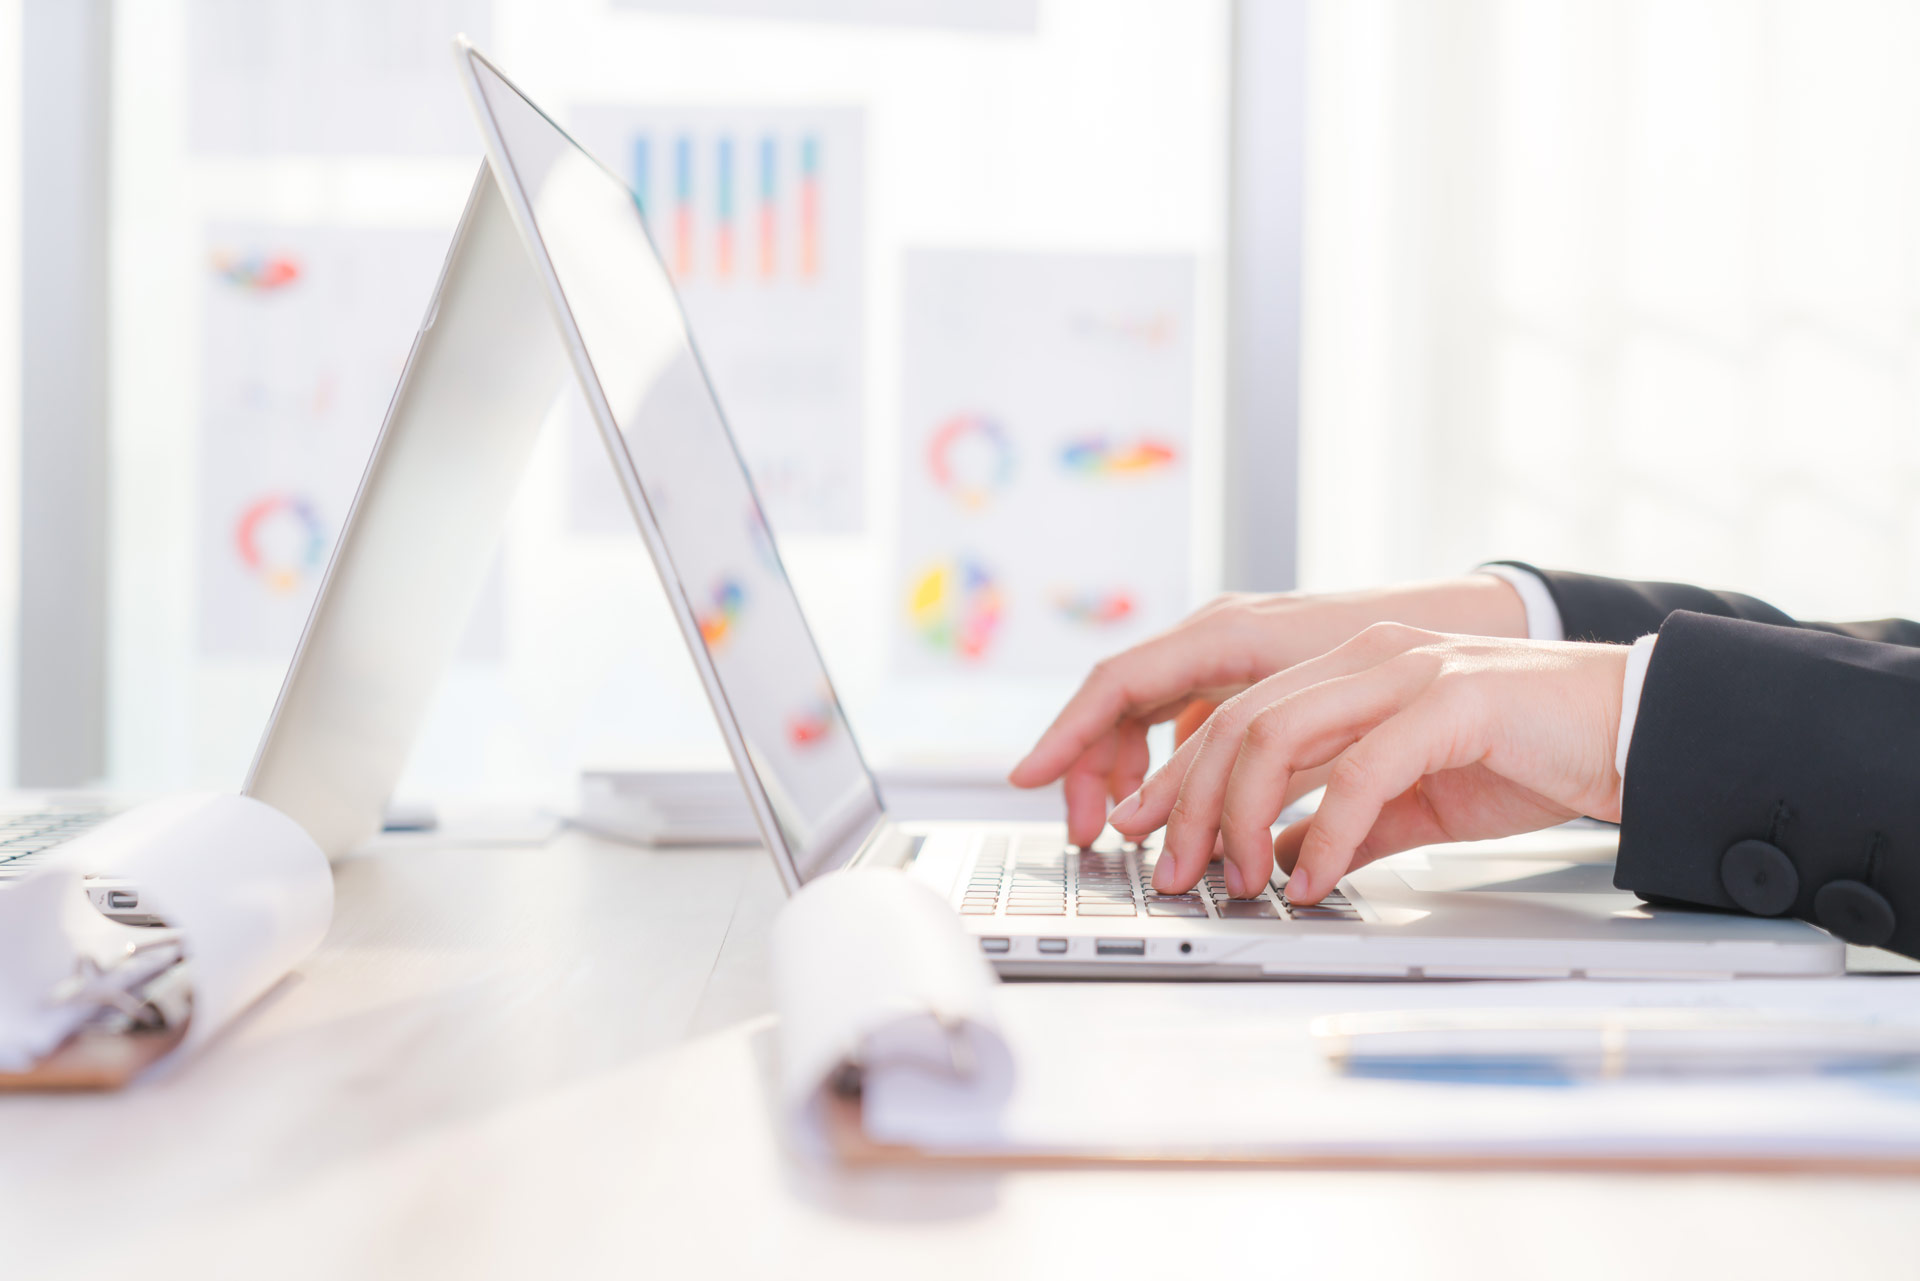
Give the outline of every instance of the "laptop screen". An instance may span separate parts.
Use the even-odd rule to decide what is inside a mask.
[[[710,693],[741,770],[757,781],[791,863],[789,881],[798,883],[845,863],[881,813],[879,800],[773,542],[760,505],[691,339],[667,271],[648,238],[635,196],[479,57],[468,56],[587,359],[588,402],[603,395],[638,489],[636,503],[659,532],[654,551],[664,585],[685,604],[677,613],[696,657],[708,659]]]

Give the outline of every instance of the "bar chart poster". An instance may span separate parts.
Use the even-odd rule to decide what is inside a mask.
[[[1038,21],[1038,0],[616,0],[617,4],[630,9],[788,21],[856,23],[901,26],[937,27],[981,31],[1034,32]]]
[[[492,0],[188,0],[189,137],[194,151],[216,154],[476,154],[480,138],[460,85],[448,67],[451,34],[462,31],[485,48],[490,41]]]
[[[199,270],[203,294],[197,513],[198,649],[209,658],[285,660],[291,655],[391,397],[446,250],[443,232],[216,224],[207,231]]]
[[[657,108],[598,106],[574,114],[576,137],[631,185],[654,243],[675,281],[699,352],[776,533],[855,533],[864,527],[864,125],[860,110],[840,108]],[[580,532],[601,532],[600,504],[581,494],[573,526]]]
[[[1190,257],[918,250],[904,264],[901,484],[891,653],[902,676],[981,672],[1034,677],[1079,676],[1092,663],[1173,623],[1190,609],[1194,266]]]

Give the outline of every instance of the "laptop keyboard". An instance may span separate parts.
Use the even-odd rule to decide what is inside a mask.
[[[985,838],[962,896],[960,911],[965,916],[1035,917],[1184,917],[1200,919],[1361,921],[1361,915],[1337,888],[1316,906],[1293,905],[1285,897],[1279,872],[1258,898],[1234,899],[1227,892],[1222,864],[1215,860],[1196,889],[1182,895],[1161,895],[1152,890],[1152,871],[1159,850],[1141,845],[1077,849],[1051,837],[991,835]]]
[[[32,811],[0,812],[0,883],[20,879],[41,862],[55,848],[109,817],[112,811],[97,806],[46,806]]]

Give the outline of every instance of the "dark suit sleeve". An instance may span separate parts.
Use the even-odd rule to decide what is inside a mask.
[[[1920,648],[1920,624],[1902,619],[1837,624],[1799,621],[1764,601],[1738,593],[1715,591],[1677,583],[1626,581],[1559,571],[1543,570],[1522,562],[1501,562],[1535,575],[1545,584],[1561,616],[1566,639],[1628,644],[1644,635],[1657,632],[1670,614],[1681,611],[1815,631]]]
[[[1901,619],[1841,624],[1803,622],[1754,597],[1671,583],[1628,582],[1509,563],[1542,579],[1556,603],[1567,639],[1625,643],[1658,631],[1640,699],[1622,791],[1621,839],[1614,883],[1649,898],[1809,920],[1850,941],[1920,956],[1920,624]]]
[[[1623,785],[1621,838],[1615,883],[1644,896],[1810,920],[1849,940],[1920,957],[1920,649],[1812,629],[1683,611],[1666,616],[1646,674]]]

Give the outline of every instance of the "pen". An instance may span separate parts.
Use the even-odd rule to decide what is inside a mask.
[[[1920,1066],[1920,1023],[1801,1012],[1678,1007],[1546,1008],[1491,1008],[1351,1012],[1314,1019],[1310,1031],[1332,1065],[1350,1074],[1504,1079],[1662,1075],[1735,1075],[1879,1071]]]

